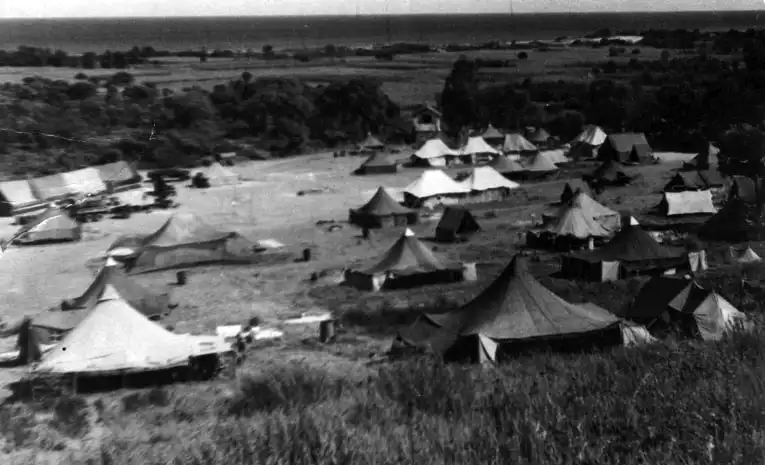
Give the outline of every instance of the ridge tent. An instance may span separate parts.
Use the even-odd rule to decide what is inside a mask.
[[[44,204],[43,199],[36,198],[28,181],[26,180],[18,180],[16,181],[8,181],[0,182],[0,215],[5,217],[20,213],[23,213],[38,208]]]
[[[29,223],[21,227],[19,231],[7,242],[7,246],[15,243],[26,244],[41,242],[52,242],[79,241],[82,236],[82,226],[75,219],[71,217],[68,211],[53,207],[50,207],[37,216]]]
[[[569,156],[575,159],[592,158],[596,157],[598,150],[606,140],[608,136],[600,127],[593,125],[587,125],[584,129],[571,143],[571,149],[569,153]]]
[[[30,186],[36,198],[47,201],[59,199],[75,193],[75,191],[68,186],[61,174],[54,174],[29,180]]]
[[[598,249],[581,253],[565,255],[561,257],[561,269],[564,275],[599,281],[610,281],[620,279],[634,272],[664,272],[682,266],[688,266],[691,259],[684,249],[664,246],[655,241],[648,233],[638,226],[625,225],[611,241]]]
[[[754,210],[756,207],[748,204],[738,198],[734,197],[729,200],[717,213],[708,220],[699,228],[698,233],[699,237],[710,240],[724,240],[736,242],[741,242],[757,238],[757,228],[756,223],[751,219],[757,216],[750,216],[750,209]]]
[[[504,135],[491,124],[489,124],[485,131],[479,135],[487,142],[492,145],[501,145],[504,139]]]
[[[189,340],[185,337],[171,333],[159,325],[151,321],[123,300],[113,297],[100,300],[84,319],[54,348],[45,355],[33,372],[38,373],[71,373],[95,375],[141,372],[187,366],[193,354]]]
[[[684,309],[685,300],[682,292],[669,304],[670,308],[679,312],[688,313],[692,316],[692,322],[685,321],[686,327],[682,328],[692,337],[696,337],[706,341],[716,341],[722,339],[725,334],[736,327],[747,328],[751,326],[745,314],[741,312],[715,291],[707,291],[706,296],[699,304],[689,307],[689,311]],[[694,286],[693,282],[689,286]]]
[[[355,174],[363,175],[370,174],[395,173],[398,171],[398,163],[388,155],[383,153],[377,152],[370,156],[355,172]]]
[[[527,132],[526,137],[527,140],[534,144],[541,145],[547,144],[552,137],[548,131],[543,128],[538,128],[534,130]]]
[[[578,192],[583,192],[590,197],[594,199],[594,195],[589,184],[585,180],[581,179],[572,179],[567,181],[563,188],[560,199],[560,204],[565,204],[571,200]]]
[[[714,214],[718,212],[713,203],[711,190],[701,191],[665,192],[660,203],[657,207],[660,213],[668,216]]]
[[[493,168],[488,166],[477,167],[472,169],[468,177],[458,183],[470,192],[468,199],[471,202],[487,202],[504,200],[509,195],[511,190],[521,187],[518,183],[507,179]]]
[[[526,170],[519,162],[518,162],[503,155],[497,155],[492,161],[488,163],[488,165],[507,178],[512,178]]]
[[[626,174],[622,165],[612,160],[609,160],[604,162],[592,173],[591,178],[600,185],[605,186],[622,186],[627,184],[631,181],[631,177]]]
[[[203,174],[207,177],[211,186],[216,186],[233,185],[239,183],[240,179],[239,175],[226,168],[217,162],[213,162],[207,169],[203,170]]]
[[[349,221],[353,224],[363,227],[372,228],[380,228],[412,224],[418,223],[418,213],[414,210],[404,207],[394,200],[383,187],[379,187],[371,199],[364,205],[357,209],[351,209],[349,212]]]
[[[381,142],[381,141],[370,134],[367,134],[366,138],[358,144],[361,150],[381,150],[385,148],[385,144]]]
[[[670,192],[676,192],[692,190],[702,190],[719,188],[724,185],[724,181],[719,173],[714,170],[708,170],[704,171],[691,171],[677,172],[664,187],[664,190]]]
[[[463,265],[447,261],[435,255],[433,251],[415,237],[414,233],[408,227],[400,237],[379,261],[370,266],[356,270],[345,270],[345,281],[350,285],[359,289],[377,291],[382,289],[403,288],[430,284],[459,281],[463,279]]]
[[[440,242],[452,242],[465,239],[470,235],[477,232],[481,229],[475,218],[469,210],[459,207],[447,207],[444,211],[442,216],[436,228],[435,239]]]
[[[425,314],[410,328],[400,331],[392,351],[409,347],[423,349],[440,354],[447,360],[467,360],[480,363],[500,361],[509,357],[518,350],[534,344],[552,344],[580,348],[586,345],[609,345],[622,343],[619,318],[595,305],[584,306],[567,302],[542,285],[529,273],[524,260],[516,255],[499,276],[473,300],[456,310],[440,314]]]
[[[140,186],[142,179],[142,175],[138,174],[134,167],[129,164],[125,161],[119,161],[113,163],[93,166],[99,173],[100,178],[107,187],[111,185],[114,192],[125,190]]]
[[[502,149],[504,153],[519,154],[527,153],[528,154],[540,151],[537,147],[520,134],[516,133],[512,133],[510,134],[506,134],[504,140]]]
[[[98,194],[106,191],[107,187],[101,178],[98,170],[94,168],[87,168],[69,172],[65,172],[61,174],[64,183],[70,191],[80,194]]]
[[[460,155],[460,152],[452,149],[445,144],[443,140],[439,139],[430,139],[423,144],[423,146],[414,153],[411,158],[411,165],[417,166],[443,167],[450,163],[453,159]]]
[[[408,206],[415,208],[422,206],[432,207],[439,203],[447,204],[450,203],[454,204],[459,203],[459,199],[463,198],[470,192],[467,188],[460,184],[450,177],[443,170],[426,170],[421,174],[419,178],[404,189],[404,203]]]
[[[643,133],[621,133],[609,135],[604,143],[600,148],[598,152],[598,159],[603,161],[612,160],[622,163],[626,162],[635,163],[646,163],[652,161],[653,152]]]
[[[760,256],[748,245],[745,250],[737,250],[731,245],[730,250],[731,257],[735,262],[744,264],[760,262],[762,260]]]
[[[159,229],[149,235],[120,237],[108,248],[107,253],[117,249],[128,249],[132,253],[126,261],[129,273],[139,273],[179,267],[192,266],[210,263],[252,263],[254,244],[236,232],[219,230],[192,213],[174,213]]]

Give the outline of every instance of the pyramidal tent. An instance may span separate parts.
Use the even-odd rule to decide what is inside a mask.
[[[570,205],[576,205],[583,210],[586,215],[595,219],[608,229],[613,230],[617,229],[620,225],[620,214],[596,201],[587,193],[580,190],[568,202],[558,209],[557,217],[561,217]]]
[[[659,212],[667,216],[716,214],[718,209],[714,206],[711,190],[701,191],[664,192],[662,199],[657,207]]]
[[[746,315],[737,309],[728,301],[714,291],[706,292],[706,297],[697,305],[693,306],[692,310],[693,320],[695,328],[691,327],[692,332],[697,334],[702,340],[715,341],[722,339],[725,334],[737,327],[745,329],[750,326]],[[683,292],[668,305],[675,310],[682,311],[683,307],[679,307],[683,302]]]
[[[595,147],[602,145],[608,137],[603,129],[595,125],[587,125],[579,135],[571,141],[572,146],[579,144],[584,144]]]
[[[538,148],[519,133],[512,133],[510,134],[506,134],[503,145],[503,152],[508,153],[522,153],[537,152]]]
[[[490,154],[498,155],[502,153],[490,145],[482,137],[478,136],[476,137],[470,137],[467,142],[465,146],[461,148],[459,152],[463,155]]]
[[[557,165],[557,164],[566,163],[570,161],[565,154],[564,150],[560,149],[556,149],[552,150],[546,150],[539,152],[542,154],[550,161]]]
[[[492,125],[490,123],[487,128],[480,136],[486,141],[492,144],[500,144],[504,139],[504,135]]]
[[[137,283],[126,275],[113,258],[109,257],[104,267],[102,267],[95,279],[82,295],[75,298],[62,301],[60,309],[65,311],[78,310],[91,310],[106,295],[118,295],[134,308],[150,319],[157,318],[168,312],[171,304],[168,293],[156,293]]]
[[[552,137],[548,131],[543,128],[538,128],[529,132],[526,139],[535,144],[546,144]]]
[[[469,360],[476,362],[494,362],[509,353],[513,343],[567,338],[579,342],[584,342],[590,337],[612,330],[618,339],[619,321],[617,317],[598,307],[573,304],[564,300],[542,285],[529,273],[524,260],[516,256],[501,274],[482,292],[473,300],[458,310],[441,314],[426,314],[409,330],[401,331],[397,343],[424,348],[444,355],[446,359]]]
[[[570,236],[579,239],[586,239],[592,237],[608,237],[612,233],[593,217],[591,213],[582,206],[580,197],[576,197],[571,204],[566,207],[553,226],[547,230],[556,236]]]
[[[54,348],[44,355],[34,372],[41,373],[114,374],[158,370],[187,365],[193,353],[188,339],[170,332],[159,325],[149,320],[117,295],[104,295],[82,321]]]
[[[245,263],[250,262],[253,244],[235,232],[220,230],[190,212],[174,213],[156,232],[143,236],[127,236],[117,239],[106,252],[111,252],[116,249],[123,249],[131,251],[127,262],[129,273],[140,273],[184,266],[192,266],[207,263]]]
[[[381,141],[370,134],[368,134],[364,140],[359,143],[359,147],[363,150],[380,150],[385,148],[385,144],[381,142]]]
[[[345,274],[346,282],[355,287],[366,290],[378,290],[383,288],[404,287],[442,282],[457,281],[461,279],[462,265],[454,263],[437,256],[434,252],[419,240],[408,227],[401,236],[383,256],[380,260],[370,266],[364,267],[357,270],[347,270]]]
[[[701,226],[698,231],[699,237],[710,240],[723,240],[739,242],[750,240],[756,238],[756,224],[753,220],[756,216],[750,216],[750,210],[757,208],[749,204],[739,198],[734,197],[729,200],[721,209]]]
[[[448,158],[460,156],[460,152],[452,149],[446,145],[444,141],[440,139],[430,139],[424,143],[422,147],[415,152],[412,156],[412,164],[418,166],[446,166]]]
[[[397,173],[398,169],[398,164],[390,155],[379,152],[377,152],[372,155],[357,169],[355,173],[363,175],[368,174]]]
[[[523,172],[525,169],[518,161],[512,160],[507,157],[503,155],[499,155],[492,160],[488,165],[495,169],[498,172],[504,175]]]
[[[658,243],[644,230],[640,226],[624,225],[611,241],[598,249],[582,253],[566,255],[562,257],[562,271],[565,275],[600,281],[609,281],[619,279],[632,272],[655,271],[669,270],[679,266],[687,265],[689,261],[688,255],[683,248],[667,247]]]
[[[418,214],[416,211],[403,206],[396,202],[383,187],[379,187],[371,199],[364,205],[357,209],[351,209],[349,213],[349,218],[350,222],[362,227],[375,228],[412,224],[416,223],[418,219]]]
[[[538,172],[536,173],[557,171],[559,169],[554,162],[549,159],[544,152],[540,152],[536,154],[530,164],[527,166],[526,170],[530,172]]]
[[[737,250],[731,246],[730,251],[731,257],[735,262],[744,264],[751,263],[756,263],[762,260],[760,256],[749,246],[742,250]]]
[[[231,185],[239,183],[240,179],[239,175],[224,167],[220,163],[216,162],[210,165],[204,172],[205,175],[209,180],[211,186]]]
[[[583,179],[572,179],[567,181],[562,191],[560,199],[560,204],[565,204],[571,200],[579,192],[583,192],[589,196],[589,197],[594,198],[594,195],[588,183]]]
[[[602,185],[626,185],[631,181],[631,177],[627,175],[622,165],[612,160],[609,160],[604,162],[593,172],[591,176],[594,180]]]
[[[24,244],[28,244],[40,242],[57,241],[79,241],[82,236],[82,226],[65,210],[54,207],[50,207],[36,217],[29,223],[21,227],[19,231],[7,242],[8,246],[15,243]]]
[[[428,199],[439,196],[454,197],[461,197],[470,192],[467,188],[460,184],[450,177],[443,170],[426,170],[421,174],[419,178],[404,189],[404,195],[405,203],[410,206],[415,207],[419,206]]]
[[[460,182],[461,185],[470,191],[485,191],[495,189],[504,189],[509,190],[518,188],[521,185],[516,182],[509,180],[504,177],[491,166],[476,167],[472,170],[467,178]]]
[[[604,161],[609,160],[613,160],[619,162],[642,163],[646,163],[651,161],[653,157],[653,152],[643,133],[621,133],[609,135],[604,143],[598,151],[598,158]]]
[[[466,238],[470,235],[477,232],[481,229],[475,218],[469,210],[461,207],[446,207],[436,228],[435,239],[440,242],[450,242]]]

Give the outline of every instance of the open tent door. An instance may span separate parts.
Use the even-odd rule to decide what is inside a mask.
[[[479,363],[492,363],[496,362],[497,351],[498,347],[498,343],[493,340],[487,336],[482,334],[478,334],[479,351],[478,355],[478,359]]]

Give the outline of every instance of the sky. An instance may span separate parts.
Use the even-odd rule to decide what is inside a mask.
[[[386,14],[509,13],[511,0],[105,0],[0,0],[0,18],[150,17],[175,16],[258,16],[349,15],[360,14]],[[512,0],[514,13],[576,12],[663,11],[710,11],[765,10],[765,0]]]

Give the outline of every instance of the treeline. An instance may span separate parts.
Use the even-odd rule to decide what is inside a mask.
[[[266,150],[279,157],[321,147],[331,147],[338,143],[362,139],[370,131],[392,141],[409,142],[414,139],[413,126],[400,116],[400,108],[383,93],[378,82],[359,78],[317,87],[310,86],[297,79],[254,79],[247,73],[225,85],[217,85],[211,93],[198,88],[178,94],[149,84],[136,84],[129,73],[121,72],[101,87],[85,79],[72,83],[27,77],[22,84],[5,84],[0,89],[0,128],[0,155],[5,165],[0,171],[21,174],[44,174],[123,159],[136,160],[156,166],[189,166],[212,154],[244,147]]]
[[[699,138],[716,139],[732,125],[763,121],[765,117],[765,47],[762,41],[745,42],[741,60],[724,60],[705,54],[675,57],[666,49],[659,60],[643,60],[633,57],[626,63],[611,61],[579,65],[592,66],[589,81],[536,82],[531,78],[499,85],[486,83],[487,75],[480,73],[481,64],[463,57],[456,62],[445,83],[441,98],[445,126],[453,138],[465,130],[485,127],[488,123],[507,129],[519,129],[529,126],[545,126],[564,140],[574,137],[585,122],[599,125],[612,132],[627,131],[644,132],[655,146],[667,150],[691,150],[697,146]]]

